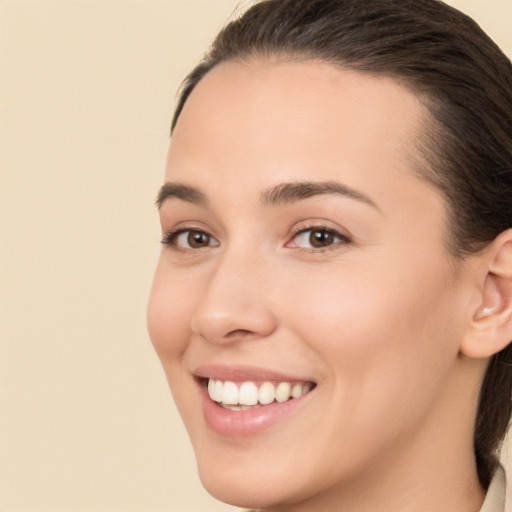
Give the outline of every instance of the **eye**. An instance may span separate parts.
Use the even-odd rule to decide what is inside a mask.
[[[181,230],[172,231],[163,237],[161,244],[173,246],[177,249],[187,250],[190,249],[199,249],[207,247],[214,247],[219,245],[219,242],[209,234],[203,231],[190,229],[179,229]]]
[[[295,234],[292,240],[291,246],[306,249],[312,249],[319,250],[331,248],[333,246],[350,242],[350,239],[346,236],[330,228],[322,227],[315,227],[313,228],[304,229]]]

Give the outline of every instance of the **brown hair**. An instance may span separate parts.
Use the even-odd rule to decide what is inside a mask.
[[[342,68],[383,75],[399,80],[422,100],[434,120],[427,123],[419,147],[428,167],[422,174],[439,188],[449,206],[451,237],[448,246],[455,257],[462,258],[478,250],[512,225],[512,63],[471,18],[438,0],[265,0],[254,5],[239,18],[231,22],[219,33],[204,60],[189,74],[182,87],[172,123],[173,130],[188,96],[206,73],[222,61],[255,57],[282,56],[303,59],[320,59]],[[491,358],[481,389],[475,427],[474,446],[479,478],[483,486],[487,487],[497,466],[497,453],[508,427],[512,410],[512,344]]]

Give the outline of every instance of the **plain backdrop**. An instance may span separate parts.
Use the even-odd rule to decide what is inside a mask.
[[[234,510],[208,497],[197,479],[193,454],[184,429],[172,403],[164,376],[146,333],[145,310],[152,274],[159,252],[159,232],[154,199],[162,179],[170,120],[179,83],[238,4],[236,0],[64,0],[58,1],[0,0],[0,399],[0,511],[65,511],[216,512]],[[452,0],[453,4],[474,16],[508,54],[512,56],[512,0]]]

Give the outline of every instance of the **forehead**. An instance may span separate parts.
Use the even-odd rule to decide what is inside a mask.
[[[380,113],[394,114],[398,105],[402,111],[423,115],[428,114],[418,99],[403,83],[387,76],[342,68],[320,60],[297,60],[274,57],[266,59],[256,58],[223,62],[217,65],[202,78],[193,90],[183,109],[196,111],[190,107],[191,103],[200,108],[206,107],[213,113],[227,106],[222,100],[231,99],[230,103],[238,108],[237,101],[242,98],[249,104],[256,108],[268,105],[277,106],[273,103],[277,98],[283,109],[290,106],[296,107],[299,102],[303,108],[319,109],[320,114],[325,108],[340,107],[345,102],[354,102],[359,108],[363,107],[363,102]]]
[[[416,174],[411,172],[418,161],[416,148],[427,112],[416,96],[392,78],[342,69],[321,61],[252,60],[243,62],[236,61],[222,63],[206,74],[191,93],[180,115],[171,141],[166,180],[198,181],[200,185],[210,180],[232,180],[234,173],[242,173],[246,184],[251,183],[260,189],[284,180],[305,179],[342,179],[353,188],[363,187],[370,182],[375,186],[396,178],[397,173]]]
[[[259,60],[222,62],[202,78],[186,102],[172,138],[181,143],[192,142],[195,135],[218,141],[222,139],[233,153],[235,141],[244,147],[254,144],[273,145],[294,140],[301,146],[307,138],[314,144],[316,138],[324,137],[326,143],[336,136],[340,143],[350,144],[355,150],[371,142],[393,144],[395,149],[413,150],[415,137],[419,135],[427,112],[416,96],[398,82],[388,77],[337,68],[325,62],[313,60],[301,61]],[[252,137],[245,137],[250,132]]]

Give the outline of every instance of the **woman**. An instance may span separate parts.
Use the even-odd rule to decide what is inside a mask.
[[[436,0],[268,0],[255,5],[218,35],[209,53],[186,79],[174,116],[165,180],[158,197],[164,245],[149,302],[148,329],[195,450],[201,480],[210,494],[230,504],[273,511],[503,511],[504,476],[495,456],[508,426],[511,410],[512,262],[512,65],[470,18]]]

